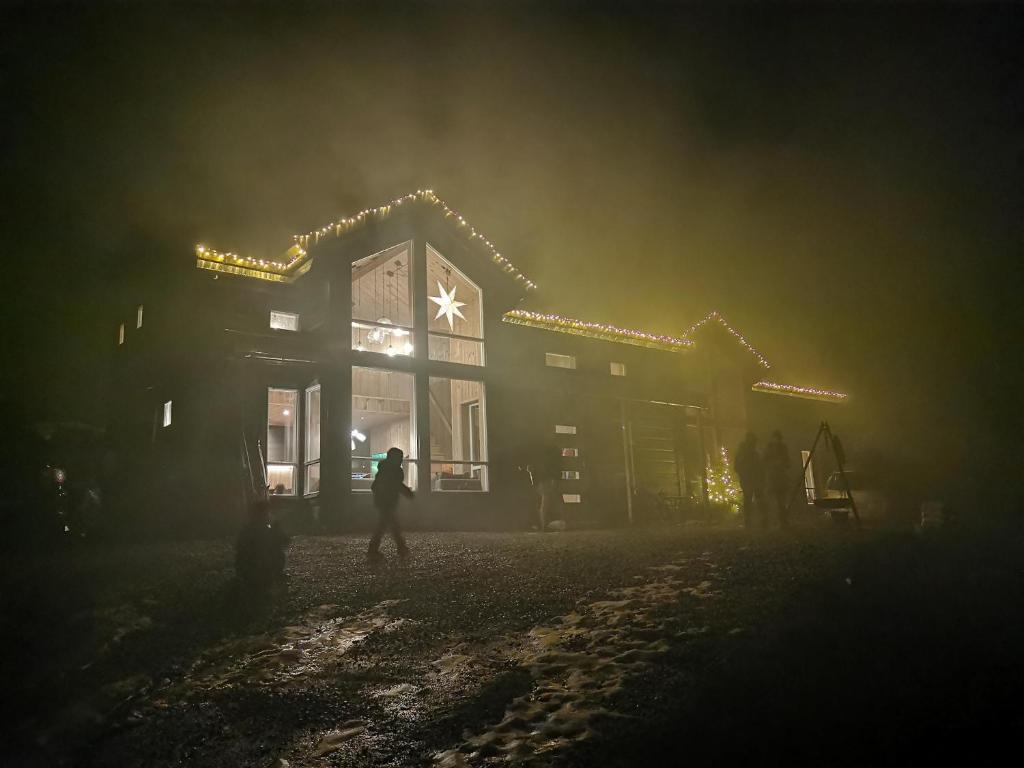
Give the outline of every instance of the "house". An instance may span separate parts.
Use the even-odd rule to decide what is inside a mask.
[[[120,457],[124,504],[150,510],[171,529],[218,531],[236,526],[247,499],[270,486],[272,505],[296,524],[360,529],[373,517],[369,490],[377,462],[392,445],[404,450],[407,482],[418,492],[413,524],[425,528],[508,529],[528,526],[534,504],[525,466],[556,450],[565,516],[571,524],[624,525],[649,516],[652,498],[684,515],[706,515],[705,469],[748,430],[793,429],[809,442],[819,421],[840,408],[845,394],[779,382],[767,358],[715,312],[674,337],[522,308],[536,287],[502,252],[431,191],[419,191],[297,237],[280,260],[260,260],[197,245],[193,269],[175,261],[163,270],[145,266],[123,278],[110,431]]]

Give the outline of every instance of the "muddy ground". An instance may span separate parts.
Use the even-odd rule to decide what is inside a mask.
[[[412,561],[370,568],[364,559],[365,537],[298,537],[290,547],[287,590],[268,601],[252,600],[236,589],[230,541],[71,549],[43,557],[7,557],[2,582],[6,735],[0,754],[3,765],[162,766],[453,766],[502,764],[574,766],[672,765],[696,758],[720,763],[883,764],[938,755],[980,758],[1015,740],[1024,725],[1024,542],[1017,532],[867,533],[812,528],[788,534],[676,527],[649,531],[533,534],[412,534]]]

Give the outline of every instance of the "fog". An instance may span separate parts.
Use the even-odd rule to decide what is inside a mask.
[[[276,257],[294,234],[422,187],[434,189],[541,287],[529,305],[580,317],[675,334],[716,308],[773,361],[778,381],[848,390],[852,400],[840,420],[848,449],[875,449],[927,467],[938,494],[997,488],[991,482],[1024,460],[1015,436],[1022,422],[1017,401],[1022,177],[1021,15],[1016,8],[695,8],[680,5],[418,4],[354,5],[178,7],[8,6],[3,19],[3,257],[14,286],[5,304],[3,389],[26,402],[37,417],[104,421],[104,376],[117,322],[105,300],[118,260],[177,257],[188,270],[192,244]]]

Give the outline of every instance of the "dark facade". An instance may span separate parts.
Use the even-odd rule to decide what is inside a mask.
[[[510,529],[529,526],[535,504],[527,467],[556,452],[562,515],[569,525],[623,525],[649,518],[654,497],[678,515],[706,516],[705,465],[724,446],[733,448],[746,430],[799,424],[809,440],[822,413],[840,407],[811,390],[751,391],[766,373],[762,357],[723,322],[706,322],[675,339],[522,311],[531,284],[430,192],[297,239],[287,267],[199,249],[195,269],[184,265],[125,279],[114,374],[110,431],[118,451],[123,505],[159,521],[169,530],[217,532],[235,527],[247,502],[265,481],[276,509],[296,526],[361,529],[371,521],[369,482],[381,453],[395,443],[407,453],[406,475],[418,494],[409,523],[422,528]]]

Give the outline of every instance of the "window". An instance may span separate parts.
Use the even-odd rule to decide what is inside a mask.
[[[321,386],[317,384],[305,389],[305,427],[304,482],[303,486],[305,495],[318,494],[320,487],[320,465],[321,451],[320,447],[321,413]]]
[[[270,492],[275,495],[296,495],[296,470],[298,462],[297,424],[298,390],[268,388],[267,443],[267,469]]]
[[[576,360],[574,356],[552,353],[545,353],[545,364],[549,367],[557,367],[571,369],[576,369]]]
[[[136,328],[140,330],[143,326],[143,312],[144,308],[141,304],[137,306],[136,319]]]
[[[482,290],[429,244],[426,247],[427,261],[428,343],[428,359],[469,365],[484,365],[482,295]]]
[[[351,344],[353,350],[385,353],[390,356],[413,354],[412,334],[413,320],[411,284],[411,243],[406,242],[354,262],[351,266],[352,292],[352,329]]]
[[[172,401],[170,400],[163,403],[162,424],[163,427],[167,427],[171,425],[172,421]]]
[[[482,382],[477,381],[430,377],[428,386],[429,408],[431,476],[432,491],[488,491],[487,462],[487,443],[485,390]]]
[[[582,499],[580,494],[562,494],[563,503],[581,503]]]
[[[299,315],[295,313],[272,310],[270,313],[270,328],[280,330],[295,331],[299,331]]]
[[[353,490],[368,491],[376,473],[377,463],[384,458],[391,447],[400,448],[405,455],[404,466],[407,486],[416,488],[416,437],[414,376],[409,373],[374,368],[352,367],[352,401],[350,441],[351,455],[351,481]]]
[[[118,344],[122,346],[125,342],[125,323],[120,323],[118,331]]]
[[[566,425],[555,425],[555,434],[577,434],[577,430],[576,426]]]
[[[611,375],[616,376],[626,376],[626,368],[625,364],[618,362],[610,362],[610,371]]]
[[[580,480],[580,472],[572,470],[563,470],[561,473],[561,479],[566,480]]]
[[[579,457],[579,449],[572,447],[561,448],[561,457]]]

